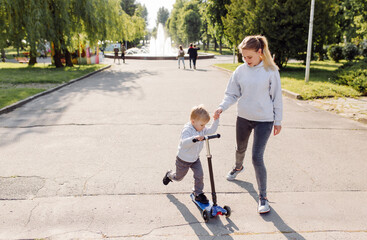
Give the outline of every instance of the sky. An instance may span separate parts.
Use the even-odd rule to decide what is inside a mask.
[[[174,4],[176,0],[136,0],[136,2],[138,2],[142,4],[143,5],[145,5],[148,11],[148,28],[151,29],[155,27],[157,17],[157,13],[160,7],[165,7],[170,12],[172,11],[173,5]]]

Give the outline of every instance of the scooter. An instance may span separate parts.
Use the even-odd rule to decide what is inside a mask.
[[[229,206],[224,206],[223,208],[217,205],[217,200],[215,188],[213,172],[212,165],[212,156],[210,152],[209,141],[210,139],[219,138],[220,138],[220,134],[215,134],[217,135],[205,136],[203,141],[207,142],[206,143],[207,158],[208,162],[209,171],[211,187],[212,195],[212,201],[208,201],[210,202],[206,204],[204,204],[195,200],[195,197],[193,193],[190,195],[193,202],[200,208],[202,212],[202,216],[205,222],[209,222],[209,218],[213,218],[219,215],[224,215],[229,218],[231,214],[231,210]],[[193,138],[193,142],[197,142],[200,140],[194,139]]]

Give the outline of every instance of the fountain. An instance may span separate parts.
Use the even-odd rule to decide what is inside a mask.
[[[160,22],[157,29],[157,34],[156,38],[152,37],[149,42],[149,47],[144,46],[140,48],[131,48],[126,50],[125,58],[128,59],[156,60],[176,60],[178,51],[178,49],[172,48],[172,42],[170,37],[166,36],[165,31],[163,26]],[[210,58],[214,58],[214,54],[207,54],[199,53],[198,59]],[[113,58],[113,54],[105,54],[105,57]],[[188,55],[186,54],[184,59],[188,59]],[[187,49],[184,51],[187,52]]]
[[[149,50],[149,55],[152,56],[176,56],[176,52],[173,48],[172,50],[171,42],[171,38],[166,36],[163,26],[160,22],[157,29],[157,38],[151,37],[150,42]]]

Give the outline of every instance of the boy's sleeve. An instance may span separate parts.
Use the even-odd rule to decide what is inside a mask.
[[[185,148],[185,147],[189,147],[193,145],[194,144],[195,144],[192,140],[196,137],[194,136],[186,129],[185,128],[182,132],[181,137],[181,146]]]
[[[213,121],[212,125],[208,128],[205,129],[204,132],[205,135],[210,135],[215,133],[216,132],[219,125],[219,119],[217,119]]]

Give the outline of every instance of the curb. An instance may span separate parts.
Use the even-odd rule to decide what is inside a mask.
[[[25,104],[40,97],[53,92],[59,89],[76,82],[95,74],[104,70],[111,67],[111,65],[108,65],[108,66],[87,74],[79,78],[70,80],[69,82],[65,83],[55,87],[42,92],[19,101],[15,103],[0,109],[0,115],[3,114],[8,113]]]
[[[286,96],[294,99],[301,100],[302,100],[302,96],[298,94],[285,89],[282,89],[282,93]],[[233,71],[213,65],[212,66],[214,67],[221,70],[225,71],[229,73],[233,73]]]

